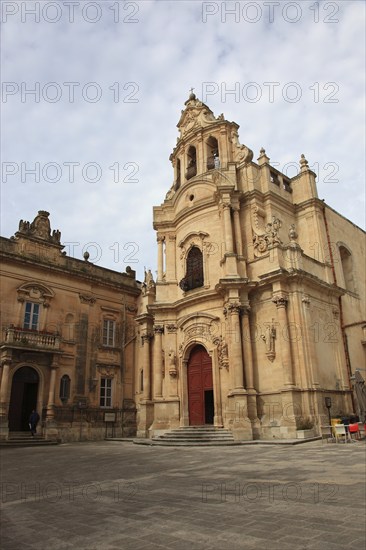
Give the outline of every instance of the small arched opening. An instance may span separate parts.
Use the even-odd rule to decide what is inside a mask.
[[[211,170],[216,169],[220,167],[220,163],[219,152],[218,142],[216,138],[212,136],[210,136],[206,143],[207,165],[207,170]]]
[[[339,250],[341,261],[342,268],[344,279],[344,284],[346,289],[352,292],[355,292],[354,276],[353,271],[353,261],[351,252],[344,246],[340,244]]]
[[[194,146],[190,146],[187,153],[187,164],[186,179],[188,180],[195,176],[197,173],[197,160],[196,149]]]
[[[202,287],[204,284],[203,261],[203,256],[201,250],[197,246],[193,246],[190,250],[187,256],[186,265],[186,274],[180,283],[181,289],[186,292],[193,289]]]

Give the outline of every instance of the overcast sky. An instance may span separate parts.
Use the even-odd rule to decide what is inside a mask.
[[[68,254],[80,258],[87,249],[92,260],[99,265],[123,272],[128,264],[143,278],[144,265],[156,272],[156,242],[152,224],[152,206],[161,204],[174,179],[169,157],[178,136],[177,123],[191,88],[215,113],[238,123],[240,141],[252,149],[256,160],[262,145],[277,168],[293,177],[302,152],[317,175],[319,197],[359,226],[364,227],[365,203],[365,132],[364,127],[365,5],[364,1],[232,2],[165,1],[118,2],[76,2],[28,1],[2,2],[2,211],[1,235],[9,237],[17,231],[19,219],[32,221],[38,210],[49,210],[52,229],[59,229]]]

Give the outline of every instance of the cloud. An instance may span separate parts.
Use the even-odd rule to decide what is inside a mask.
[[[144,265],[156,269],[156,245],[152,222],[152,206],[161,204],[174,179],[169,157],[179,135],[176,126],[191,86],[216,114],[224,113],[226,118],[240,124],[240,139],[258,155],[260,147],[264,145],[271,160],[279,163],[298,162],[302,152],[319,171],[318,184],[320,197],[359,226],[364,222],[364,183],[362,169],[364,165],[364,52],[359,46],[364,40],[364,4],[359,2],[319,2],[319,23],[315,22],[314,2],[300,2],[302,17],[295,23],[288,22],[297,15],[282,3],[271,24],[261,2],[262,16],[257,23],[246,22],[242,10],[239,20],[222,12],[224,3],[212,3],[219,11],[202,22],[203,2],[139,2],[119,3],[119,21],[115,24],[116,2],[100,3],[102,16],[98,22],[90,23],[82,17],[83,2],[75,11],[75,21],[71,24],[66,6],[61,2],[62,16],[57,23],[48,23],[42,15],[38,24],[29,16],[22,22],[20,13],[9,17],[3,26],[2,49],[3,81],[17,84],[19,91],[2,102],[4,144],[2,161],[18,163],[19,172],[2,183],[2,235],[9,236],[16,232],[19,218],[32,220],[39,209],[50,210],[52,227],[60,228],[63,242],[79,242],[73,249],[80,258],[87,243],[98,243],[102,251],[98,264],[124,271],[127,259],[138,260],[131,264],[141,279]],[[61,178],[53,184],[43,179],[42,170],[49,163],[58,163],[62,170]],[[99,164],[101,171],[100,181],[92,183],[86,179],[82,169],[89,163]],[[27,173],[22,179],[21,162],[28,168],[33,167],[40,162],[40,182]],[[28,91],[39,83],[39,98],[21,93],[22,81]],[[59,102],[48,101],[57,88],[50,86],[53,81],[62,90]],[[76,162],[74,182],[65,163]],[[208,83],[214,83],[216,91],[202,98]],[[295,82],[301,91],[299,102],[291,101],[298,88],[288,84]],[[256,88],[247,85],[253,82],[261,94],[256,102],[251,101]],[[110,166],[119,167],[119,182],[114,182],[115,171]],[[70,102],[69,95],[73,81],[74,102]],[[269,83],[273,83],[274,98],[271,102]],[[92,102],[93,93],[100,93],[99,101]],[[131,179],[131,166],[138,170]],[[330,6],[340,8],[335,15]],[[128,243],[136,243],[137,253]],[[338,23],[324,21],[338,18]],[[333,177],[334,165],[339,168]]]

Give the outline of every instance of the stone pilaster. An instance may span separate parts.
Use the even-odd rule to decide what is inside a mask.
[[[147,333],[142,336],[143,352],[142,354],[143,358],[143,396],[144,400],[150,400],[151,396],[151,387],[150,364],[150,348],[151,334]]]
[[[154,328],[154,349],[153,362],[154,384],[154,398],[161,398],[162,396],[163,369],[162,352],[162,335],[164,331],[164,327],[160,325],[156,325]]]
[[[165,240],[164,236],[159,235],[157,236],[158,254],[158,267],[157,278],[157,282],[162,282],[163,280],[164,266],[164,253],[163,249],[164,241]]]
[[[240,318],[241,306],[239,302],[228,302],[225,306],[224,313],[229,319],[229,329],[230,333],[229,348],[229,370],[231,370],[232,389],[228,396],[228,407],[225,413],[225,425],[232,430],[234,437],[239,440],[243,440],[252,439],[252,428],[248,413],[247,393],[244,387],[244,376]]]
[[[8,412],[9,378],[11,362],[11,359],[7,358],[2,360],[2,372],[0,394],[0,439],[7,439],[9,431],[8,422]]]
[[[274,294],[272,301],[276,304],[278,320],[282,336],[280,341],[283,372],[283,378],[284,386],[290,388],[294,386],[293,366],[292,361],[290,338],[284,337],[284,334],[288,333],[288,321],[287,310],[288,298],[286,294],[282,292]]]
[[[253,435],[253,439],[259,439],[261,434],[261,427],[257,410],[257,392],[254,386],[254,373],[253,354],[250,329],[250,307],[245,305],[242,309],[241,323],[243,347],[244,370],[245,376],[245,385],[247,392],[248,416],[252,424]]]
[[[176,236],[171,234],[166,237],[166,281],[168,282],[172,281],[176,281],[176,259],[175,246]]]

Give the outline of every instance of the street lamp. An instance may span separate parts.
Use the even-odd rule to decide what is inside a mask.
[[[331,406],[331,398],[329,397],[325,397],[325,405],[328,410],[329,424],[330,427],[331,425],[331,416],[330,412]]]

